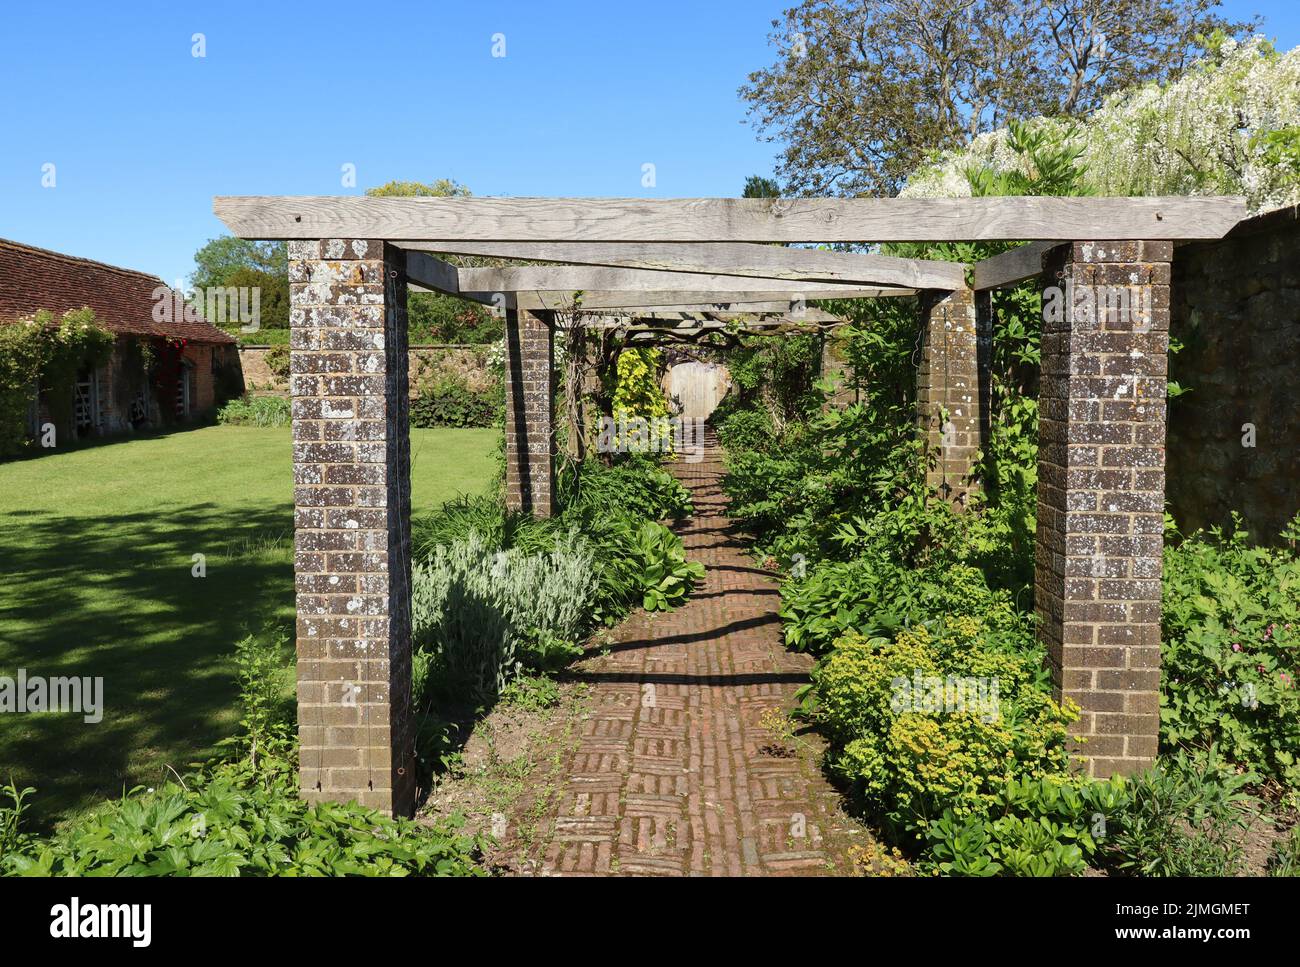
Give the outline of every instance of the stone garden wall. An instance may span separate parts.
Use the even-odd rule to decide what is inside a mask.
[[[412,389],[423,379],[440,371],[463,374],[472,389],[483,389],[492,384],[494,378],[489,366],[490,346],[441,344],[413,345],[409,350],[409,370]],[[266,362],[266,356],[271,347],[253,345],[238,348],[247,391],[288,393],[288,380],[275,376]]]

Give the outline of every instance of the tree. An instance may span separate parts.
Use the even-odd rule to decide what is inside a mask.
[[[911,171],[938,150],[956,147],[977,134],[1005,126],[1010,120],[1036,116],[1078,116],[1096,108],[1110,93],[1142,82],[1172,78],[1205,49],[1205,38],[1217,31],[1238,36],[1257,24],[1230,23],[1214,12],[1220,0],[805,0],[774,22],[769,41],[779,50],[775,65],[753,72],[739,93],[749,103],[749,116],[761,137],[786,143],[778,173],[790,194],[894,194]]]
[[[452,179],[443,178],[430,183],[423,183],[415,181],[390,181],[380,186],[367,189],[365,195],[375,197],[467,197],[471,195],[470,189]]]
[[[263,329],[283,329],[289,326],[289,295],[287,245],[283,242],[256,242],[229,236],[210,240],[194,254],[196,269],[189,279],[195,306],[201,309],[207,305],[207,290],[237,288],[258,290],[259,324]],[[242,326],[245,320],[230,316],[208,320],[234,332]]]
[[[257,272],[284,275],[287,279],[287,245],[283,242],[257,242],[229,236],[223,236],[209,241],[195,253],[194,260],[196,267],[189,280],[192,287],[226,286],[232,284],[229,279],[234,272],[243,269],[250,269]]]
[[[742,195],[746,198],[773,198],[780,197],[781,192],[778,183],[773,179],[757,175],[751,175],[746,180]]]

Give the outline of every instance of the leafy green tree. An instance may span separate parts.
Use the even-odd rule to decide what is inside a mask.
[[[287,244],[283,242],[260,242],[225,236],[209,241],[194,254],[196,268],[189,280],[192,291],[220,288],[247,288],[259,290],[260,327],[266,329],[286,329],[289,321],[289,294]],[[224,319],[209,320],[235,333],[244,323],[233,314]],[[202,305],[206,301],[200,292],[197,302]]]
[[[224,236],[210,240],[194,254],[196,268],[188,280],[193,287],[226,286],[233,284],[229,280],[232,274],[240,270],[251,270],[272,275],[283,275],[287,278],[287,246],[285,242],[263,242],[247,240],[230,236]]]
[[[377,187],[367,188],[365,195],[375,197],[467,197],[471,195],[470,189],[452,179],[441,178],[429,183],[393,180]]]
[[[1005,126],[1012,118],[1083,115],[1098,106],[1108,94],[1146,81],[1165,81],[1180,74],[1216,31],[1239,36],[1255,24],[1230,23],[1215,12],[1218,0],[804,0],[772,23],[771,43],[779,50],[775,65],[752,72],[740,90],[759,135],[785,144],[778,176],[791,194],[894,194],[910,172],[936,151],[957,146],[976,135]]]
[[[773,179],[755,174],[747,177],[741,197],[750,198],[757,198],[780,197],[780,189],[778,183]]]

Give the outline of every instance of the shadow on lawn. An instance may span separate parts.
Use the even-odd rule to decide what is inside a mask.
[[[205,503],[175,513],[33,519],[25,515],[0,516],[0,555],[5,580],[0,589],[0,674],[12,675],[21,667],[30,675],[103,676],[103,721],[92,725],[73,713],[9,715],[0,735],[0,780],[38,787],[31,814],[33,831],[40,831],[99,800],[139,784],[152,786],[210,753],[214,743],[233,733],[237,724],[232,656],[236,641],[270,621],[292,626],[292,507],[286,503],[231,515],[228,509]],[[195,553],[206,555],[206,577],[192,576]]]

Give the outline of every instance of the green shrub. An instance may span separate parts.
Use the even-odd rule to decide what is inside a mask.
[[[277,427],[289,425],[291,418],[291,402],[287,397],[273,396],[247,396],[230,400],[217,411],[217,421],[222,424],[267,427]]]
[[[1009,592],[991,590],[979,568],[959,564],[914,569],[873,558],[859,558],[846,562],[821,562],[810,569],[804,578],[793,577],[782,584],[780,613],[789,647],[822,655],[838,637],[848,632],[870,633],[918,623],[936,616],[981,618],[989,633],[1006,637],[1007,647],[1025,651],[1033,647],[1027,616],[1016,610]]]
[[[1181,751],[1161,758],[1153,769],[1134,777],[1129,784],[1130,805],[1120,814],[1109,844],[1108,859],[1119,870],[1143,876],[1233,876],[1241,872],[1245,863],[1242,842],[1251,820],[1254,801],[1242,790],[1259,778],[1254,774],[1237,772],[1211,751],[1194,755]]]
[[[985,629],[976,618],[961,617],[937,624],[933,631],[922,624],[899,632],[892,639],[846,634],[816,666],[812,676],[813,713],[829,743],[827,765],[896,833],[921,827],[948,811],[958,818],[984,815],[995,801],[999,789],[1012,780],[1066,774],[1066,726],[1075,716],[1074,709],[1057,707],[1040,683],[1037,659],[996,650],[984,644]],[[947,688],[950,677],[982,684],[981,703],[965,701],[936,709],[921,702],[922,692],[911,691],[913,683],[943,682]]]
[[[527,555],[515,549],[500,550],[472,531],[465,541],[435,546],[427,562],[414,568],[412,583],[413,636],[417,646],[432,652],[446,688],[469,688],[479,699],[493,699],[524,666],[543,669],[558,667],[579,653],[585,633],[596,582],[592,551],[575,529],[559,537],[553,551]]]
[[[264,363],[273,375],[282,380],[288,379],[290,372],[290,350],[287,343],[277,343],[267,350],[264,356]]]
[[[101,366],[110,356],[116,338],[112,333],[100,326],[92,310],[84,308],[66,312],[57,323],[49,311],[40,311],[31,318],[8,324],[0,324],[0,458],[16,455],[27,445],[27,410],[34,400],[38,383],[49,404],[56,424],[61,430],[71,417],[72,394],[71,385],[81,368]]]
[[[140,788],[78,820],[48,840],[28,840],[22,848],[0,855],[0,873],[31,876],[327,876],[486,875],[476,858],[482,844],[457,832],[458,820],[443,822],[432,828],[410,820],[396,819],[355,804],[322,803],[310,805],[298,797],[296,761],[291,757],[266,760],[255,771],[245,762],[217,765],[148,791]]]
[[[668,427],[669,405],[659,382],[659,375],[662,364],[662,350],[655,348],[633,348],[625,349],[618,355],[613,374],[605,374],[607,380],[613,378],[612,415],[616,424],[621,425],[636,417],[648,421],[648,437],[641,444],[651,453],[668,453],[672,447],[671,431]],[[626,441],[615,440],[615,445],[626,445]]]
[[[1300,782],[1300,691],[1297,687],[1300,666],[1300,562],[1293,548],[1252,547],[1238,525],[1227,535],[1216,529],[1207,534],[1197,533],[1167,548],[1164,556],[1161,736],[1163,748],[1217,746],[1228,759],[1295,786]]]
[[[1276,842],[1268,863],[1267,871],[1270,876],[1285,877],[1300,877],[1300,826],[1293,826],[1287,833]]]
[[[928,854],[924,865],[946,875],[967,876],[1011,875],[1036,877],[1078,875],[1093,861],[1111,826],[1131,802],[1128,787],[1119,775],[1106,782],[1095,782],[1081,776],[1052,776],[1036,779],[1012,779],[996,795],[986,815],[959,819],[948,809],[940,820],[924,829]]]
[[[719,442],[726,451],[738,454],[746,451],[762,453],[769,453],[775,442],[775,436],[770,416],[762,410],[736,408],[729,413],[720,415],[715,412],[714,419],[716,423]]]
[[[630,517],[661,520],[689,515],[692,510],[692,499],[688,488],[651,458],[632,455],[611,466],[606,466],[592,458],[580,465],[565,461],[559,469],[559,494],[565,513],[580,515],[587,512],[609,513],[614,512]]]
[[[419,428],[448,427],[488,427],[502,424],[504,420],[504,398],[501,386],[479,389],[472,388],[463,374],[440,372],[417,386],[410,405],[411,426]]]
[[[235,756],[214,760],[200,769],[154,789],[138,788],[80,818],[47,840],[25,835],[18,829],[26,797],[35,790],[0,789],[10,799],[9,807],[0,807],[0,874],[35,876],[205,876],[486,875],[478,860],[483,843],[457,832],[461,820],[455,817],[432,826],[392,817],[354,803],[307,803],[299,797],[296,741],[289,719],[281,714],[286,636],[267,632],[242,639],[236,650],[241,709],[241,733],[223,743]]]

